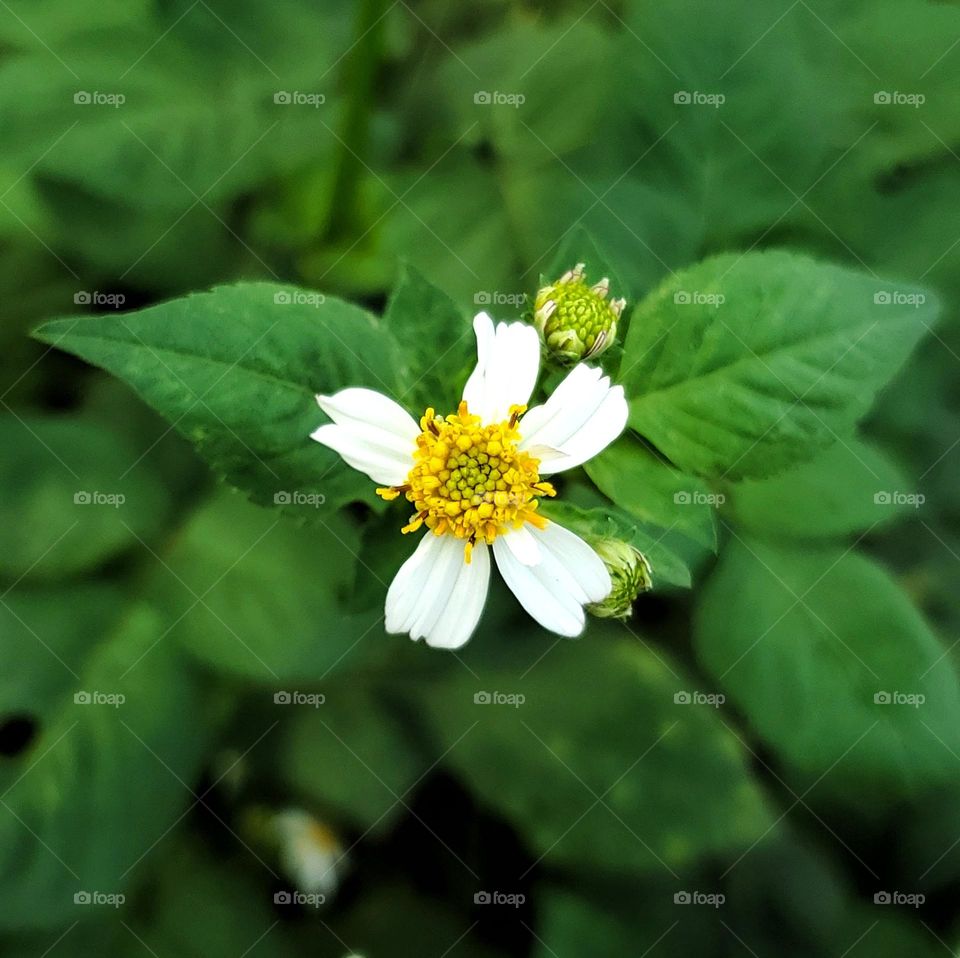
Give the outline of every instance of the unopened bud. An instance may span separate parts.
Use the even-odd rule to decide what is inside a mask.
[[[619,319],[626,304],[625,298],[608,300],[609,280],[605,277],[592,286],[587,284],[583,263],[569,270],[553,284],[540,289],[535,299],[533,320],[550,354],[562,363],[575,363],[600,354],[614,342]]]
[[[612,588],[605,600],[587,606],[587,611],[596,617],[626,619],[631,614],[632,604],[639,594],[652,588],[652,570],[646,557],[630,544],[617,538],[592,539],[591,545],[603,561],[611,578]]]

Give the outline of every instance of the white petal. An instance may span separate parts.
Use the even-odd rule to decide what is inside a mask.
[[[317,395],[317,401],[321,408],[334,422],[320,427],[311,434],[311,438],[333,449],[352,467],[366,473],[374,481],[382,484],[393,485],[404,482],[412,466],[416,438],[420,430],[413,418],[393,400],[372,390],[361,388],[347,388],[331,396]]]
[[[475,543],[469,565],[463,561],[462,541],[446,535],[445,539],[453,539],[460,545],[460,566],[456,581],[447,598],[446,604],[429,631],[424,633],[427,643],[433,647],[452,649],[459,648],[467,642],[476,627],[485,604],[489,582],[490,568],[489,547],[483,542]]]
[[[461,566],[465,564],[464,547],[464,540],[451,535],[438,536],[439,545],[435,550],[435,557],[431,566],[428,579],[420,583],[420,597],[416,605],[412,623],[408,631],[411,637],[416,640],[427,636],[446,607],[457,580]]]
[[[508,418],[512,405],[526,405],[535,385],[539,369],[540,349],[539,337],[533,327],[523,322],[501,323],[494,327],[492,319],[482,311],[474,319],[474,328],[477,339],[478,363],[464,387],[463,398],[467,403],[470,412],[481,417],[484,422],[498,422]]]
[[[356,422],[379,426],[397,435],[413,439],[420,433],[419,425],[410,414],[392,399],[376,391],[359,387],[351,387],[342,390],[332,396],[318,395],[316,399],[322,410],[337,424],[346,425]]]
[[[531,527],[531,533],[541,550],[541,562],[535,566],[524,566],[515,556],[502,535],[494,541],[494,552],[498,566],[508,586],[529,614],[544,627],[561,635],[572,637],[581,634],[585,621],[583,603],[599,601],[609,593],[612,583],[600,557],[582,539],[563,527],[551,522],[544,531]]]
[[[490,566],[488,548],[483,542],[475,544],[469,565],[464,560],[464,540],[449,535],[437,536],[427,532],[422,538],[415,552],[401,567],[389,588],[386,603],[386,630],[391,633],[409,633],[413,639],[425,638],[430,646],[452,649],[461,647],[469,638],[478,623],[486,599]]]
[[[575,585],[575,594],[585,603],[601,602],[611,592],[612,582],[603,561],[592,547],[580,537],[565,527],[555,522],[549,522],[544,530],[531,525],[531,534],[537,542],[545,561],[556,561],[565,572],[570,575]]]
[[[539,474],[548,475],[580,465],[597,454],[618,437],[627,424],[628,409],[622,386],[611,386],[609,378],[598,368],[580,364],[569,373],[545,403],[530,410],[521,421],[522,440],[519,447],[540,459]]]
[[[539,545],[531,533],[528,525],[524,524],[518,528],[510,530],[502,534],[504,541],[514,556],[521,564],[531,566],[540,562],[541,556]]]
[[[422,536],[414,552],[401,566],[388,589],[385,607],[385,630],[390,633],[401,633],[408,632],[415,619],[417,605],[423,585],[429,577],[431,569],[441,543],[441,539],[428,532]]]

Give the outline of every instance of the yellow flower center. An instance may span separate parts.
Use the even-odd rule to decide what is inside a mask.
[[[425,524],[436,535],[451,534],[465,540],[465,560],[469,563],[473,543],[480,540],[491,545],[498,535],[529,522],[541,528],[547,523],[536,512],[539,497],[556,495],[552,485],[539,479],[538,460],[517,448],[520,440],[517,424],[526,407],[513,406],[509,420],[496,424],[483,424],[479,417],[469,413],[466,402],[461,402],[457,413],[441,418],[429,407],[420,421],[422,432],[417,438],[413,465],[405,485],[376,489],[381,498],[393,500],[403,493],[417,511],[402,533],[413,532]]]

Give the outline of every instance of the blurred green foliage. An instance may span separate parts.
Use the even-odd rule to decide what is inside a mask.
[[[960,699],[955,664],[960,518],[957,472],[960,244],[952,212],[960,201],[960,10],[955,3],[850,0],[530,2],[163,0],[4,0],[0,7],[0,639],[0,942],[8,956],[120,955],[617,956],[627,954],[926,956],[960,947]],[[468,318],[478,308],[512,319],[539,285],[581,260],[629,301],[619,340],[601,361],[628,388],[632,431],[563,483],[563,500],[544,509],[584,530],[628,538],[652,560],[655,588],[624,625],[594,622],[573,644],[535,628],[499,583],[470,646],[450,656],[382,631],[385,588],[412,546],[367,482],[306,436],[321,421],[312,394],[360,384],[392,394],[413,412],[453,406],[474,358]],[[335,840],[339,886],[321,906],[289,901],[298,886],[257,817],[290,806],[305,808]]]

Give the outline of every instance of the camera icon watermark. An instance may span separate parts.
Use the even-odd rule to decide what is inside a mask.
[[[273,96],[273,102],[278,105],[307,106],[318,108],[326,102],[326,94],[297,91],[276,91]]]
[[[874,894],[873,899],[874,904],[879,905],[900,905],[918,908],[924,904],[926,900],[925,895],[921,893],[910,893],[899,891],[879,891]]]
[[[107,493],[96,491],[79,490],[74,492],[73,499],[74,505],[87,506],[87,505],[102,506],[109,506],[114,508],[118,508],[124,504],[126,500],[125,494],[119,493]]]
[[[322,693],[281,690],[275,692],[273,698],[274,704],[279,705],[289,705],[306,706],[317,708],[326,703],[326,696]]]
[[[294,288],[287,290],[280,290],[274,293],[273,299],[274,305],[284,305],[311,306],[315,308],[324,305],[326,297],[323,294]]]
[[[699,91],[690,91],[683,90],[677,91],[673,94],[673,102],[678,105],[697,105],[710,106],[717,109],[726,102],[726,98],[724,94],[720,93],[711,93]]]
[[[873,301],[875,305],[903,305],[918,308],[926,303],[927,299],[926,295],[921,292],[906,292],[898,290],[878,290],[874,292]]]
[[[109,106],[114,108],[118,108],[126,102],[126,98],[124,94],[120,93],[107,93],[99,91],[78,91],[73,94],[73,102],[77,105]]]
[[[475,905],[494,905],[507,906],[517,908],[521,907],[526,901],[526,896],[521,893],[513,893],[498,891],[489,892],[487,891],[479,891],[474,894],[473,899]]]
[[[325,504],[326,498],[324,494],[310,491],[296,490],[290,491],[279,491],[275,492],[273,501],[275,505],[284,506],[306,506],[314,508],[319,508]]]
[[[475,105],[511,106],[517,109],[524,104],[526,100],[525,95],[520,93],[509,93],[498,91],[476,91],[473,96],[473,101]]]
[[[898,691],[891,691],[882,690],[874,693],[873,700],[875,705],[903,705],[915,708],[919,708],[926,703],[926,696],[922,693],[910,693]]]
[[[526,703],[526,697],[521,693],[507,693],[496,691],[479,691],[474,693],[473,700],[474,704],[479,705],[505,705],[517,708]]]
[[[876,91],[873,95],[873,102],[877,105],[899,105],[910,106],[916,109],[923,105],[926,101],[925,95],[921,93],[909,93],[898,91]]]
[[[98,291],[75,291],[73,298],[74,304],[80,306],[90,306],[103,307],[115,309],[121,308],[126,303],[126,296],[121,293],[110,293]]]
[[[691,691],[682,690],[675,693],[673,699],[675,704],[682,705],[706,705],[714,708],[718,708],[727,702],[724,693],[710,693],[698,691]]]
[[[716,308],[724,304],[726,300],[726,296],[721,293],[713,293],[695,290],[693,291],[679,290],[674,293],[673,301],[675,305],[693,305],[710,306]]]
[[[97,690],[80,690],[74,693],[74,704],[83,706],[92,705],[106,705],[117,709],[126,703],[126,696],[122,693],[110,693]]]
[[[674,493],[673,498],[674,505],[705,505],[715,507],[722,506],[726,501],[726,495],[722,493],[707,493],[700,490],[679,490]]]
[[[718,908],[724,904],[726,899],[724,894],[720,893],[708,893],[700,891],[683,891],[674,892],[673,899],[674,904],[683,906],[692,905],[706,906]]]
[[[506,306],[516,308],[523,306],[527,298],[525,293],[511,293],[499,291],[492,291],[482,290],[475,292],[473,299],[475,305],[486,306],[494,305],[499,306]]]
[[[321,893],[305,893],[298,890],[281,890],[274,893],[273,898],[274,905],[283,906],[294,906],[318,908],[324,904],[326,900],[326,896]]]
[[[873,497],[874,504],[880,506],[908,506],[918,509],[925,503],[925,495],[921,493],[916,493],[897,491],[877,491]]]
[[[73,901],[75,905],[87,906],[89,905],[98,906],[107,906],[118,908],[125,903],[126,899],[122,893],[107,893],[99,891],[90,891],[82,890],[76,892],[73,896]]]

